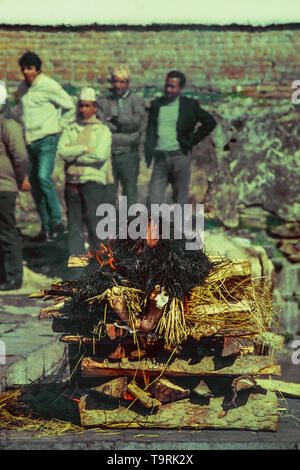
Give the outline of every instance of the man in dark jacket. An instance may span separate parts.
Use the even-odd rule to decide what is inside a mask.
[[[0,235],[1,279],[0,290],[4,291],[18,289],[21,287],[23,278],[23,265],[22,248],[16,224],[15,215],[16,198],[18,190],[21,189],[27,170],[28,157],[23,136],[22,127],[15,120],[3,118],[4,109],[0,104],[0,146]]]
[[[154,160],[153,169],[149,187],[148,201],[149,205],[163,203],[165,191],[169,182],[171,183],[173,192],[173,201],[183,206],[188,200],[191,161],[192,157],[192,148],[215,128],[216,122],[213,116],[200,107],[196,100],[181,95],[186,83],[185,75],[178,71],[172,71],[167,74],[165,83],[164,96],[153,101],[149,112],[145,144],[145,157],[147,166],[150,167],[153,158]]]

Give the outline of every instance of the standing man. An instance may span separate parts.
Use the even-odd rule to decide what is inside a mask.
[[[112,133],[112,163],[114,182],[111,188],[111,202],[115,205],[119,182],[121,183],[123,196],[127,196],[127,202],[128,206],[137,202],[138,196],[137,184],[139,169],[139,153],[138,149],[145,111],[144,99],[130,91],[130,73],[129,68],[125,65],[119,65],[112,71],[110,80],[111,86],[111,95],[107,97],[100,97],[98,100],[99,109],[97,114],[100,119],[109,126]]]
[[[59,134],[66,125],[75,119],[75,106],[71,98],[55,80],[43,74],[41,70],[42,62],[38,55],[33,52],[27,52],[18,60],[24,79],[18,90],[18,96],[20,100],[19,110],[21,111],[21,118],[24,126],[25,136],[29,157],[28,174],[32,195],[36,204],[41,220],[41,231],[35,240],[44,241],[49,241],[56,238],[65,229],[62,220],[62,212],[58,196],[51,177],[55,166],[55,160]],[[61,111],[65,112],[60,118]]]
[[[0,105],[0,165],[1,169],[0,174],[0,233],[1,279],[0,290],[5,291],[18,289],[22,286],[23,274],[23,265],[22,246],[18,230],[16,226],[15,213],[17,192],[22,188],[22,184],[27,173],[27,168],[28,158],[21,125],[14,120],[5,118],[5,105]]]
[[[164,196],[167,185],[171,182],[173,193],[173,202],[183,206],[188,200],[191,161],[192,157],[192,148],[215,128],[216,124],[214,117],[200,107],[196,100],[181,95],[186,83],[185,75],[178,71],[172,71],[167,74],[165,83],[164,96],[153,101],[151,105],[146,132],[145,151],[146,164],[149,168],[154,157],[154,164],[149,187],[148,204],[160,204],[164,202]]]
[[[77,105],[78,111],[78,119],[65,128],[59,141],[58,148],[58,155],[65,161],[65,195],[67,208],[68,228],[68,243],[69,255],[81,255],[86,253],[84,235],[84,226],[88,228],[90,251],[95,252],[101,243],[97,237],[96,232],[97,219],[96,212],[98,206],[106,200],[106,186],[110,164],[111,142],[111,132],[106,124],[96,118],[97,107],[96,94],[93,88],[88,87],[81,90]]]

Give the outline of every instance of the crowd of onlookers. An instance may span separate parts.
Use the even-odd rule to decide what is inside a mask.
[[[6,116],[6,104],[1,105],[0,122],[0,248],[2,272],[0,279],[0,291],[18,289],[22,286],[23,272],[22,251],[15,219],[16,193],[24,187],[24,180],[28,179],[31,191],[41,222],[41,230],[34,240],[48,242],[58,240],[61,234],[67,232],[69,254],[84,254],[86,250],[83,233],[88,230],[90,250],[95,249],[99,243],[96,234],[96,208],[105,201],[115,205],[119,184],[126,196],[128,207],[138,201],[137,187],[140,161],[139,146],[146,110],[143,98],[130,89],[130,69],[124,64],[117,65],[110,73],[110,96],[99,96],[94,89],[88,86],[81,89],[76,104],[59,83],[42,72],[42,61],[35,52],[26,52],[19,60],[19,65],[24,78],[17,90],[17,105],[11,109],[10,116]],[[174,202],[183,205],[188,201],[192,148],[215,128],[216,122],[213,116],[200,107],[198,101],[182,95],[186,82],[185,75],[178,71],[170,71],[166,76],[163,96],[152,101],[148,115],[145,139],[145,158],[148,168],[153,164],[147,199],[149,205],[162,203],[167,185],[171,183]],[[63,159],[65,171],[65,197],[67,213],[67,227],[63,224],[61,206],[52,178],[56,157]]]

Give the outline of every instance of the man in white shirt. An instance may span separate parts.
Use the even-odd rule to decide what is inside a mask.
[[[64,229],[62,221],[62,213],[59,199],[51,177],[55,166],[55,159],[59,135],[63,128],[75,119],[75,105],[72,99],[55,80],[43,74],[41,70],[42,62],[38,55],[33,52],[27,52],[18,60],[24,79],[18,89],[18,97],[20,101],[19,108],[24,129],[26,143],[29,156],[28,175],[31,186],[31,190],[41,221],[41,231],[36,240],[49,241],[57,238]]]

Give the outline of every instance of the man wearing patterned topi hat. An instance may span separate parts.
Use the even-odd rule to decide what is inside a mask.
[[[68,246],[70,255],[80,255],[86,253],[84,235],[86,225],[89,236],[90,251],[97,249],[100,242],[97,237],[96,232],[97,219],[96,210],[99,205],[105,202],[106,196],[106,185],[109,177],[111,146],[111,132],[108,127],[96,117],[97,108],[96,93],[93,88],[88,87],[82,89],[79,96],[77,107],[77,119],[64,130],[58,144],[58,155],[65,161],[65,171],[66,179],[65,194],[67,210],[68,230]]]
[[[112,133],[112,162],[114,179],[114,183],[111,189],[112,193],[110,197],[112,203],[115,205],[119,182],[121,184],[123,196],[127,196],[127,201],[128,207],[137,202],[138,196],[137,183],[138,179],[140,159],[138,150],[145,111],[144,99],[130,90],[130,71],[127,65],[122,64],[117,66],[112,70],[110,78],[111,88],[111,94],[107,97],[100,97],[98,100],[99,109],[96,115],[108,125]]]

